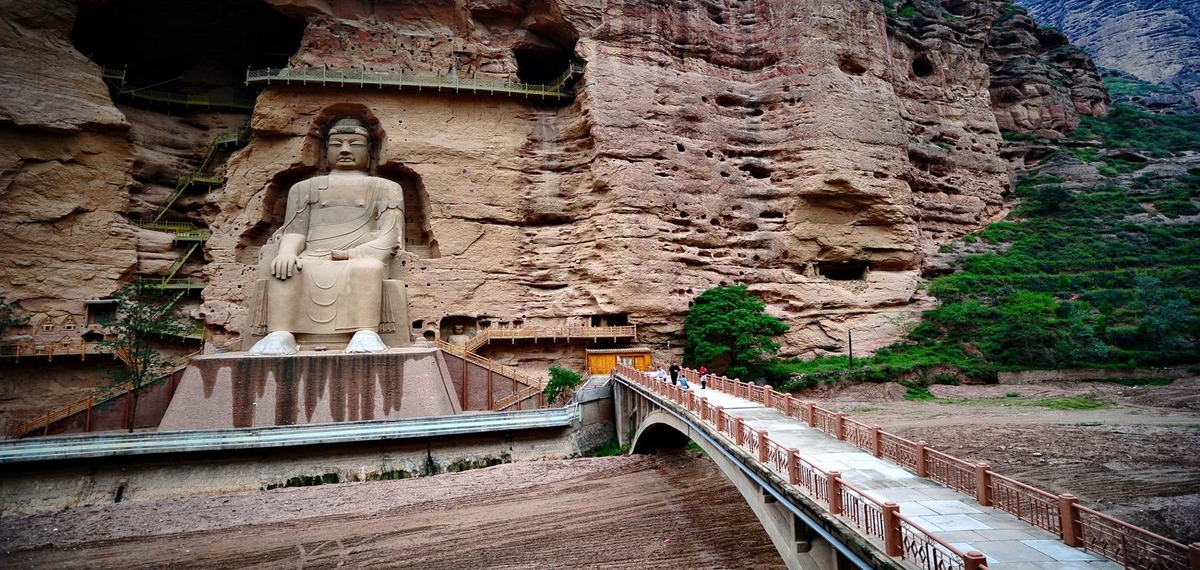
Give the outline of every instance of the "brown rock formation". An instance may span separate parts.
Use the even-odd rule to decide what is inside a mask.
[[[1036,131],[1045,135],[1058,137],[1078,126],[1080,114],[1101,116],[1107,113],[1108,96],[1095,66],[1082,50],[1070,44],[1066,36],[1057,30],[1039,27],[1022,11],[1010,5],[1006,7],[992,28],[988,56],[992,71],[991,86],[993,109],[1001,129],[1017,131]]]
[[[215,350],[241,333],[258,249],[279,224],[287,188],[318,169],[320,121],[345,112],[366,115],[387,135],[377,171],[405,186],[409,250],[406,268],[413,338],[435,336],[446,317],[547,326],[611,315],[640,325],[641,340],[657,348],[680,347],[680,328],[690,299],[712,285],[745,283],[791,324],[784,354],[841,352],[849,328],[863,351],[878,347],[896,336],[899,322],[924,306],[917,290],[927,251],[1000,215],[1010,172],[997,151],[1001,136],[992,107],[996,3],[921,2],[913,19],[869,0],[762,0],[754,3],[563,0],[528,3],[503,0],[410,4],[276,0],[278,10],[310,22],[291,67],[370,70],[545,82],[562,72],[571,56],[587,62],[573,101],[563,105],[512,96],[371,86],[272,85],[259,94],[253,117],[254,140],[225,163],[226,185],[175,207],[178,216],[207,223],[214,236],[184,274],[200,271],[209,280],[202,309]],[[44,25],[28,37],[8,30],[0,39],[19,65],[18,79],[34,87],[47,60],[73,62],[82,77],[55,95],[75,98],[35,108],[5,101],[4,185],[0,207],[6,249],[0,255],[0,292],[28,308],[34,299],[59,300],[85,282],[78,299],[106,296],[134,272],[162,273],[171,256],[165,236],[138,230],[126,221],[153,212],[218,131],[237,127],[238,117],[215,112],[172,117],[111,105],[98,68],[84,60],[66,41],[73,9],[60,0]],[[1075,111],[1095,111],[1095,100],[1065,97],[1023,98],[1024,116],[1044,116],[1029,128],[1066,130]],[[62,245],[65,234],[80,244],[101,243],[100,251]],[[1020,128],[1015,110],[1001,115]],[[40,50],[21,47],[39,37]]]

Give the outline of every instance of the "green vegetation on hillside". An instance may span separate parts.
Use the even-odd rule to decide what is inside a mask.
[[[1108,178],[1101,184],[1085,185],[1033,172],[1017,184],[1016,205],[1008,218],[965,238],[963,242],[990,244],[992,252],[960,258],[956,272],[930,280],[927,290],[940,301],[901,342],[880,350],[873,358],[855,358],[853,370],[845,357],[775,362],[768,370],[768,379],[787,390],[841,378],[873,381],[900,380],[916,387],[933,382],[951,382],[962,376],[988,381],[998,369],[1159,366],[1197,362],[1200,331],[1200,222],[1186,217],[1200,215],[1200,167],[1153,170],[1152,174],[1142,173],[1146,165],[1136,155],[1165,158],[1200,149],[1200,115],[1159,115],[1117,104],[1106,118],[1086,117],[1071,138],[1078,141],[1101,140],[1099,149],[1073,142],[1044,163],[1049,164],[1082,160]]]

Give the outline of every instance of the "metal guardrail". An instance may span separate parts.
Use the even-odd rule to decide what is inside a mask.
[[[569,80],[583,71],[583,65],[572,63],[561,76],[546,84],[532,84],[493,78],[463,78],[456,74],[444,75],[419,74],[412,72],[376,72],[372,71],[293,68],[275,68],[247,71],[245,84],[282,82],[286,84],[353,86],[390,86],[415,88],[419,90],[428,89],[462,91],[493,94],[497,93],[560,99],[575,96]]]
[[[562,408],[483,414],[474,414],[393,420],[381,420],[252,428],[104,434],[81,436],[50,436],[32,439],[0,442],[0,464],[99,457],[269,448],[447,436],[452,435],[568,426],[580,420],[581,412],[577,403]]]
[[[1069,494],[1055,495],[993,472],[986,463],[972,463],[929,448],[925,441],[914,442],[848,419],[841,413],[835,413],[791,396],[773,391],[769,385],[761,386],[711,374],[707,378],[709,387],[731,395],[759,402],[882,458],[976,499],[981,506],[989,506],[1009,513],[1032,525],[1060,536],[1064,543],[1097,554],[1131,569],[1144,570],[1200,570],[1200,543],[1188,545],[1163,537],[1078,504],[1076,497]],[[631,379],[636,375],[661,386],[647,374],[619,364],[617,368],[628,371]],[[685,369],[682,373],[690,382],[699,382],[699,373]],[[929,560],[939,560],[937,553],[926,552]],[[662,386],[663,390],[673,389],[685,394],[678,386]],[[869,436],[860,433],[869,429]]]

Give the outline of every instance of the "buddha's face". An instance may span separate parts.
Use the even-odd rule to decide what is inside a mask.
[[[367,136],[351,133],[334,133],[329,136],[327,143],[327,159],[331,168],[335,170],[347,170],[362,171],[367,169],[369,161],[369,142]]]

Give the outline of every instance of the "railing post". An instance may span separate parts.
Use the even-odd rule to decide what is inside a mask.
[[[986,567],[987,563],[986,555],[978,551],[969,551],[964,557],[964,570],[979,570]]]
[[[808,414],[808,422],[809,426],[815,428],[816,426],[816,404],[811,402],[807,404]]]
[[[758,449],[758,462],[765,464],[768,460],[768,444],[767,442],[768,430],[759,430],[758,435],[759,448]]]
[[[765,407],[770,408],[772,407],[771,401],[772,399],[772,388],[768,385],[764,385],[762,389],[763,397],[763,403]]]
[[[698,413],[702,421],[711,421],[707,413],[708,412],[707,399],[706,397],[700,397],[698,403],[699,410]]]
[[[789,484],[796,485],[800,483],[800,475],[799,454],[797,448],[788,448],[788,476]]]
[[[1200,570],[1200,542],[1194,542],[1189,545],[1188,548],[1190,564],[1190,570]]]
[[[899,557],[903,555],[903,541],[899,518],[899,505],[895,502],[889,501],[884,503],[883,508],[883,530],[886,556]]]
[[[835,414],[834,423],[834,435],[839,440],[845,440],[845,432],[844,425],[845,413],[839,412]]]
[[[718,432],[719,433],[724,431],[724,419],[723,421],[724,410],[723,406],[716,406],[715,410],[716,410],[714,421]]]
[[[873,456],[877,457],[877,458],[882,456],[882,443],[881,430],[879,426],[872,426],[872,438],[871,449]]]
[[[830,471],[827,475],[827,495],[830,513],[836,515],[840,514],[843,512],[840,473],[839,471]]]
[[[794,399],[791,394],[786,394],[784,402],[785,415],[792,418],[792,413],[793,403]]]
[[[1062,494],[1058,496],[1059,502],[1059,506],[1060,526],[1062,534],[1062,539],[1064,543],[1070,546],[1082,546],[1082,530],[1075,516],[1075,507],[1078,501],[1076,497],[1070,494]]]
[[[927,442],[922,440],[917,442],[916,441],[915,458],[915,469],[918,477],[927,477],[928,470],[927,469]]]
[[[743,435],[744,419],[740,416],[735,419],[734,432],[735,430],[734,436],[735,442],[738,447],[742,446],[744,442],[744,433]]]
[[[992,506],[992,501],[991,484],[990,467],[988,463],[981,462],[976,464],[975,468],[976,480],[976,498],[978,503],[982,506]]]

